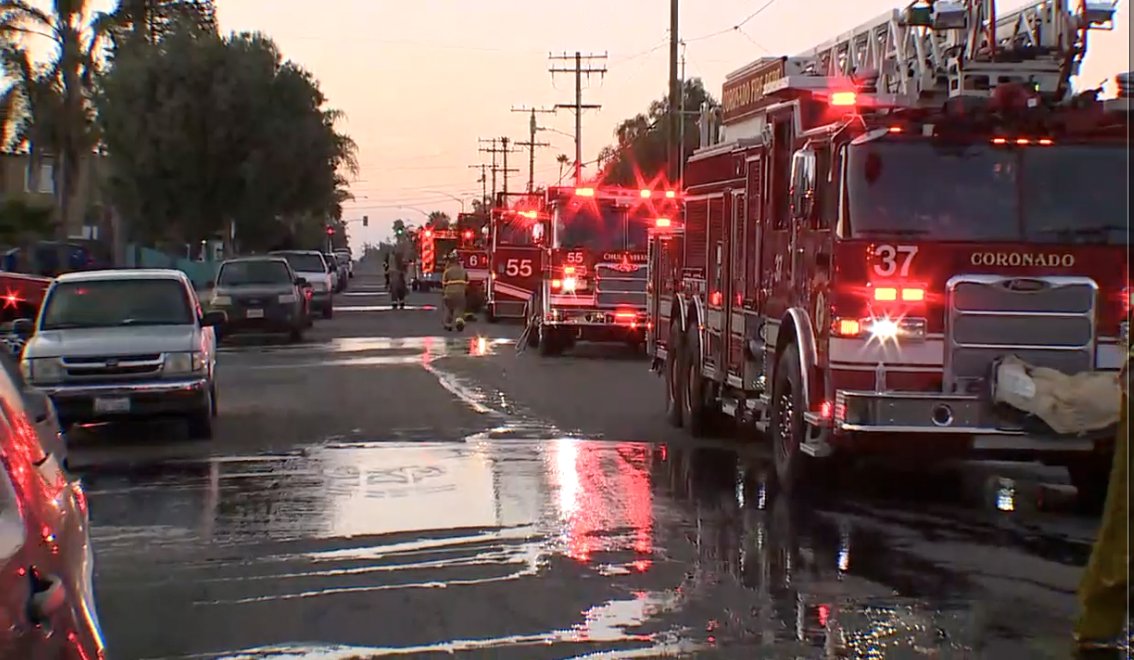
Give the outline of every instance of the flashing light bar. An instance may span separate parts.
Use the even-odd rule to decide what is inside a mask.
[[[518,211],[516,215],[533,220],[538,218],[538,212],[533,210],[526,211]]]
[[[830,98],[830,105],[837,107],[852,107],[856,105],[858,100],[857,93],[853,91],[843,91],[839,92],[834,92]]]
[[[904,302],[924,302],[926,297],[926,289],[918,287],[900,287],[887,286],[874,288],[873,299],[879,302],[894,302],[900,300]]]
[[[428,238],[432,237],[433,233],[431,229],[426,229],[424,233],[424,237]]]
[[[575,195],[582,197],[595,197],[595,192],[594,188],[575,188]]]
[[[666,190],[665,197],[668,199],[676,199],[677,195],[676,191],[672,190],[668,190],[667,192]]]
[[[655,226],[659,228],[669,228],[671,225],[671,219],[662,217],[655,220]]]
[[[648,189],[642,189],[640,192],[640,196],[644,199],[649,199],[652,195],[652,191]]]

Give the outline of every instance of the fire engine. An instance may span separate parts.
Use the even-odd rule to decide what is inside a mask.
[[[489,227],[489,267],[485,313],[487,320],[493,322],[499,319],[524,319],[533,294],[540,284],[545,255],[540,243],[546,227],[545,199],[542,193],[528,194],[513,193],[509,194],[500,193],[492,210]]]
[[[411,284],[413,290],[427,291],[431,289],[440,287],[446,257],[458,247],[458,231],[454,229],[437,229],[425,226],[418,234],[418,256],[416,273]]]
[[[488,236],[488,228],[489,218],[488,214],[462,213],[457,217],[458,246],[457,251],[458,257],[469,278],[467,293],[468,309],[472,312],[477,312],[484,306],[489,269]]]
[[[649,231],[654,227],[670,227],[676,215],[679,195],[672,189],[634,189],[612,186],[551,187],[547,190],[544,214],[546,231],[540,241],[545,253],[542,279],[528,309],[528,340],[543,355],[555,355],[572,346],[575,341],[623,341],[635,346],[644,345],[646,321],[647,253]]]
[[[1055,436],[1043,423],[991,403],[992,368],[1006,354],[1069,374],[1120,370],[1126,354],[1130,297],[1126,191],[1129,76],[1119,76],[1119,98],[1101,101],[1097,92],[1073,94],[1069,85],[1085,53],[1088,31],[1113,27],[1115,2],[1046,0],[994,17],[992,0],[938,1],[892,11],[797,57],[764,58],[727,76],[717,128],[712,111],[702,109],[701,146],[686,162],[683,224],[651,233],[649,353],[664,378],[668,421],[698,434],[724,414],[769,438],[781,488],[815,486],[845,455],[873,451],[941,456],[1009,456],[1066,465],[1083,498],[1105,493],[1114,431],[1076,437]]]

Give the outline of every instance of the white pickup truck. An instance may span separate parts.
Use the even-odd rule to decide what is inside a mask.
[[[145,417],[177,416],[187,418],[191,438],[210,438],[217,410],[215,326],[225,321],[224,312],[203,313],[193,286],[184,273],[174,270],[108,270],[71,273],[58,277],[47,291],[40,314],[27,340],[20,365],[25,381],[49,394],[64,430],[71,423]]]

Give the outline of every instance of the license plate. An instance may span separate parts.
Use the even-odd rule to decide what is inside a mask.
[[[130,408],[130,399],[127,397],[97,397],[94,401],[94,408],[95,412],[104,413],[120,413],[129,412]]]
[[[248,309],[246,313],[247,318],[252,319],[257,319],[264,318],[264,309]]]

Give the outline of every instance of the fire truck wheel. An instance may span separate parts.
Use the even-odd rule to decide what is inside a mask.
[[[681,355],[682,337],[679,325],[675,323],[671,325],[668,339],[665,366],[666,419],[673,426],[679,428],[683,426],[683,412],[681,403],[683,392],[683,385],[681,363]]]
[[[693,437],[703,437],[708,434],[710,427],[710,415],[706,402],[706,383],[700,369],[700,340],[696,323],[689,328],[679,362],[681,372],[682,400],[681,416]]]
[[[557,356],[562,352],[564,345],[564,338],[561,333],[549,328],[545,324],[541,324],[537,327],[538,335],[538,343],[540,355],[545,356]]]
[[[1110,479],[1111,465],[1110,460],[1092,459],[1070,462],[1067,467],[1072,485],[1077,489],[1077,507],[1082,513],[1097,514],[1104,508]]]
[[[799,492],[806,489],[816,489],[822,485],[818,477],[819,461],[808,457],[801,452],[800,444],[805,435],[804,406],[802,386],[802,373],[796,344],[788,344],[779,360],[775,374],[772,400],[770,432],[776,480],[783,492]]]

